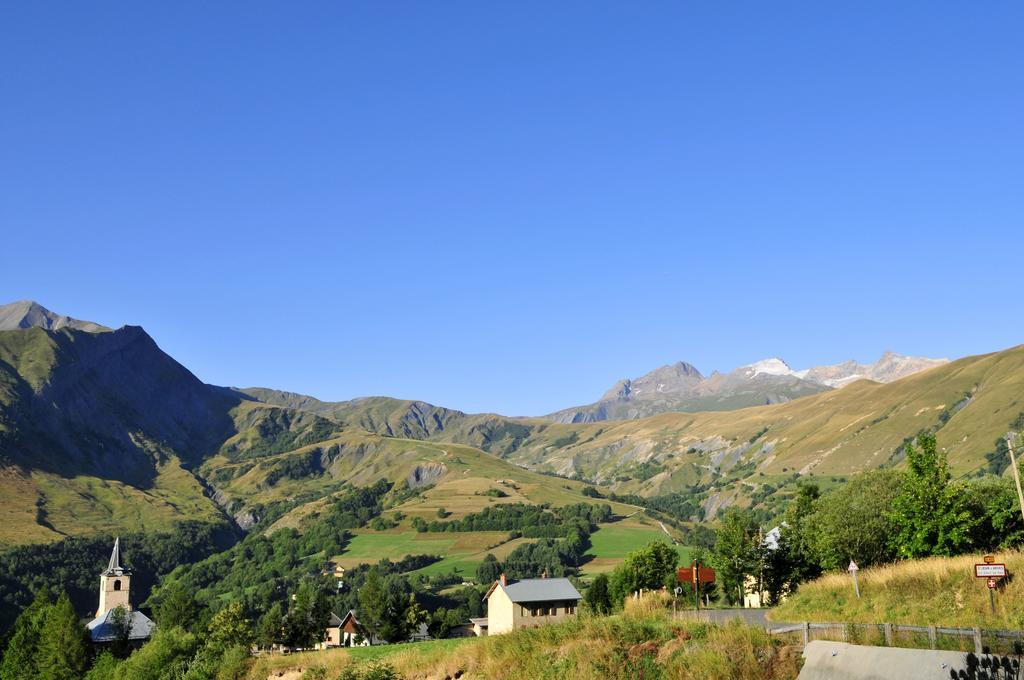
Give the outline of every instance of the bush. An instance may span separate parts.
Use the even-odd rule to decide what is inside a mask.
[[[312,666],[305,670],[300,680],[327,680],[328,677],[326,667],[319,665]]]
[[[401,676],[397,672],[391,664],[383,663],[376,663],[361,670],[354,667],[349,667],[342,671],[336,680],[401,680]]]

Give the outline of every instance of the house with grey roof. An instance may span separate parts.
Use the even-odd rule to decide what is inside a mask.
[[[486,596],[488,615],[486,620],[478,619],[471,620],[478,635],[492,635],[564,621],[577,615],[579,602],[583,598],[567,578],[545,578],[510,581],[503,573],[487,592]]]
[[[151,636],[155,628],[155,623],[141,612],[132,607],[130,593],[131,571],[122,566],[120,542],[118,537],[115,541],[107,569],[100,573],[99,604],[95,617],[86,626],[93,643],[102,644],[116,641],[126,635],[129,643],[141,643]]]

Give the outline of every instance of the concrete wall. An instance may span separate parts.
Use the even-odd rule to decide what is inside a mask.
[[[524,628],[530,628],[560,622],[575,616],[577,611],[576,604],[559,601],[554,602],[513,604],[514,623],[515,629]],[[547,608],[550,614],[533,616],[531,610],[541,607]],[[574,607],[572,614],[568,613],[568,605]]]
[[[493,635],[512,631],[515,626],[515,611],[519,609],[513,603],[503,588],[499,584],[488,599],[488,634]]]
[[[822,641],[812,641],[804,648],[805,663],[798,680],[889,680],[895,678],[903,680],[950,680],[952,672],[968,668],[968,654],[961,652],[894,648],[852,645],[845,643]]]

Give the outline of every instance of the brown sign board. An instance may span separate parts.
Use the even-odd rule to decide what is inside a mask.
[[[695,579],[694,568],[690,567],[678,568],[677,575],[677,580],[681,583],[694,583]],[[699,567],[699,571],[696,575],[702,584],[711,583],[715,582],[715,572],[712,568],[704,567]]]

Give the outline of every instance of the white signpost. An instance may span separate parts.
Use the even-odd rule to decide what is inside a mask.
[[[859,568],[855,562],[851,559],[850,566],[849,564],[848,570],[851,574],[854,588],[857,598],[860,598],[859,587],[857,579],[857,572]]]
[[[979,578],[1004,578],[1006,575],[1006,568],[1005,564],[1000,564],[992,563],[990,564],[975,564],[975,576]]]

